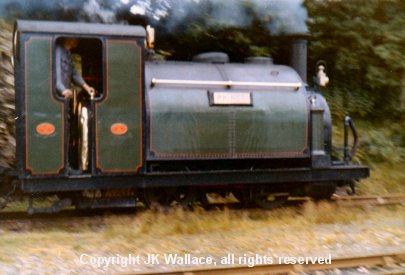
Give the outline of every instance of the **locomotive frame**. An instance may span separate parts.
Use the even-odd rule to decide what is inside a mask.
[[[17,21],[14,34],[14,52],[16,91],[16,118],[17,167],[13,174],[18,187],[23,193],[66,194],[91,190],[131,189],[142,199],[144,193],[154,189],[152,197],[166,189],[191,190],[194,198],[197,193],[250,190],[238,198],[248,198],[255,192],[266,190],[266,194],[309,195],[315,197],[331,197],[336,184],[350,184],[369,175],[369,169],[364,166],[350,163],[351,158],[348,145],[348,127],[345,127],[345,156],[343,161],[332,161],[331,120],[327,104],[321,95],[306,85],[306,52],[300,43],[295,54],[293,65],[304,80],[291,82],[294,77],[291,68],[280,67],[280,74],[286,75],[286,82],[246,82],[233,79],[215,80],[197,79],[193,82],[186,79],[165,79],[154,76],[150,68],[157,70],[162,67],[162,63],[146,61],[148,53],[146,32],[142,27],[80,23],[28,21]],[[172,85],[176,88],[187,89],[195,86],[206,92],[211,105],[215,91],[230,93],[232,85],[241,85],[250,96],[250,102],[239,102],[239,105],[253,105],[252,89],[269,89],[274,86],[294,89],[302,93],[306,99],[306,145],[301,153],[282,156],[278,154],[211,154],[206,157],[197,157],[159,158],[152,150],[152,112],[150,104],[151,90],[158,89],[160,85]],[[69,103],[55,93],[54,56],[55,42],[61,37],[71,37],[101,41],[101,67],[97,69],[101,74],[100,94],[93,100],[85,99],[89,113],[89,168],[72,174],[69,164],[70,143],[65,141],[71,139],[68,118]],[[346,123],[352,130],[357,144],[357,134],[353,123],[348,117]],[[167,63],[168,69],[174,71],[184,65]],[[238,106],[238,102],[230,100],[225,107]],[[296,60],[297,55],[305,55],[304,60]],[[118,134],[111,128],[116,125]],[[224,65],[222,72],[230,69]]]

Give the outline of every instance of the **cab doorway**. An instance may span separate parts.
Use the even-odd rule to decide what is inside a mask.
[[[101,39],[74,37],[60,37],[56,39],[56,51],[64,44],[67,39],[72,39],[77,41],[73,48],[60,57],[57,52],[55,58],[60,58],[60,62],[56,61],[56,66],[60,66],[60,68],[56,67],[56,96],[65,100],[65,173],[69,176],[73,176],[91,174],[94,161],[92,155],[94,129],[94,121],[91,120],[94,109],[94,101],[101,98],[103,93],[103,49]],[[71,90],[72,95],[68,97],[62,97],[60,85],[60,81],[65,81],[67,88]],[[83,88],[82,83],[94,88],[95,92],[90,94]],[[68,76],[62,75],[67,72]]]

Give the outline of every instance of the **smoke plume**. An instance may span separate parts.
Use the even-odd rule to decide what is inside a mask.
[[[268,29],[273,34],[304,33],[308,31],[306,26],[307,12],[302,0],[170,0],[155,0],[157,1],[145,0],[131,1],[127,0],[132,14],[146,16],[152,21],[157,21],[164,20],[166,29],[171,30],[183,25],[186,19],[194,16],[200,16],[202,11],[205,19],[205,25],[212,27],[245,27],[250,25],[254,17],[262,22]]]
[[[307,32],[306,22],[307,18],[307,12],[303,4],[303,0],[84,0],[60,0],[56,1],[42,0],[3,0],[0,4],[0,16],[16,19],[61,20],[127,24],[134,18],[142,18],[149,24],[164,28],[168,31],[172,31],[185,25],[186,21],[196,17],[203,18],[205,26],[216,28],[227,27],[242,27],[249,26],[253,19],[258,20],[264,24],[271,34],[283,34]]]

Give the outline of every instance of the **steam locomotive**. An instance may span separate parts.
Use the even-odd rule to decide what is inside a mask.
[[[275,207],[291,196],[310,196],[316,198],[330,198],[338,185],[351,185],[370,174],[366,166],[350,163],[357,145],[357,133],[350,117],[345,119],[345,152],[343,160],[332,160],[331,114],[324,97],[306,84],[307,42],[303,36],[297,36],[291,47],[291,66],[273,64],[270,59],[261,57],[250,58],[244,63],[231,63],[225,53],[206,53],[198,55],[190,62],[156,61],[150,59],[153,42],[152,31],[139,26],[110,25],[66,22],[16,21],[13,43],[15,76],[16,142],[16,170],[2,172],[2,191],[3,201],[16,190],[30,196],[30,202],[39,194],[56,194],[60,199],[47,209],[36,209],[30,204],[29,212],[56,212],[68,205],[84,208],[143,204],[150,205],[209,203],[209,193],[224,195],[232,193],[238,201],[266,208]],[[92,98],[78,89],[72,100],[66,100],[57,93],[55,87],[55,48],[58,41],[67,37],[79,38],[79,45],[71,56],[86,81],[96,88],[97,92]],[[354,145],[350,148],[348,140],[349,132],[353,132]]]

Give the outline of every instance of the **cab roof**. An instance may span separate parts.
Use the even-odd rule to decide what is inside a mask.
[[[127,36],[144,37],[146,36],[146,32],[144,28],[140,26],[134,26],[126,25],[93,23],[75,22],[49,21],[38,21],[20,20],[16,20],[15,30],[19,32],[47,33],[72,34],[87,34],[98,35],[121,36]]]

